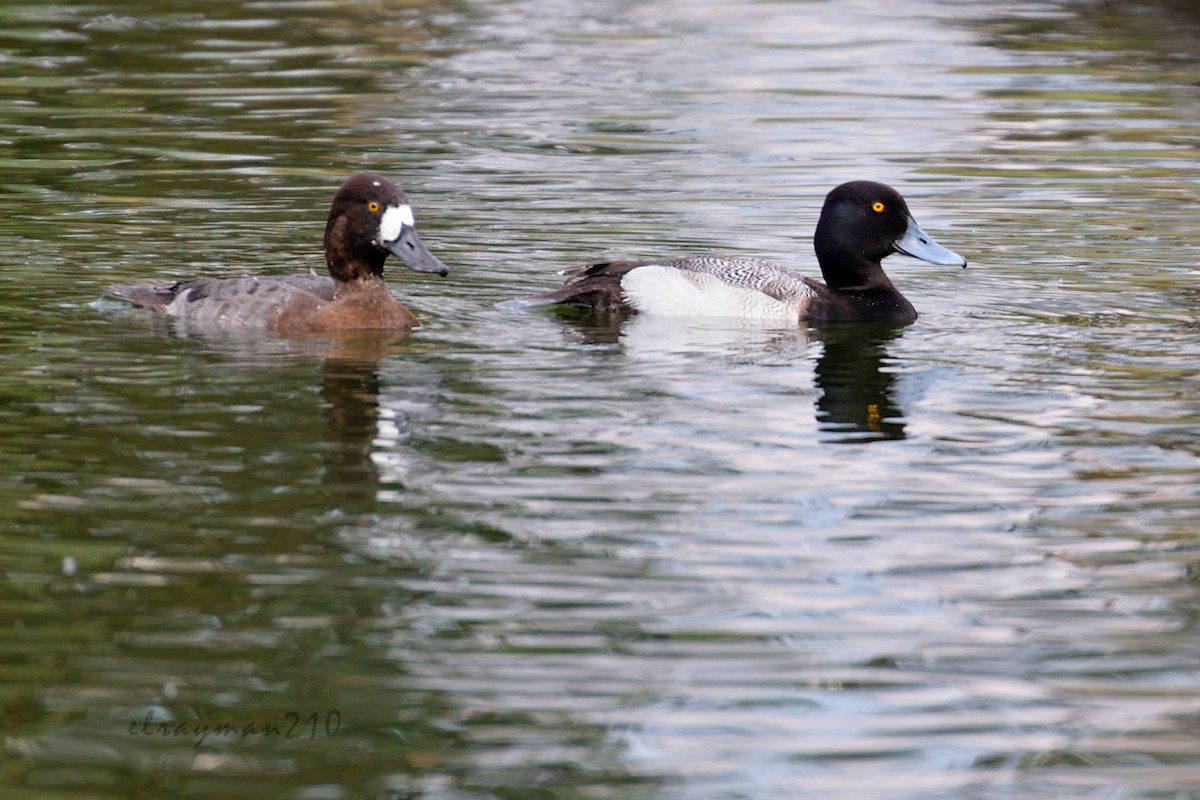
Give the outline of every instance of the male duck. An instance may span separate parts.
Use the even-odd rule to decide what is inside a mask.
[[[396,185],[380,175],[366,172],[351,177],[340,187],[333,200],[324,237],[325,260],[331,277],[308,275],[203,278],[176,282],[137,282],[110,286],[107,294],[193,323],[262,328],[285,334],[363,330],[407,331],[419,325],[414,315],[391,295],[383,278],[384,260],[392,253],[414,271],[448,275],[448,268],[428,251],[415,232],[413,212],[405,195]]]
[[[797,322],[913,322],[918,316],[912,304],[896,289],[881,267],[881,260],[895,251],[939,265],[966,267],[966,259],[934,242],[913,219],[902,196],[888,185],[868,181],[853,181],[838,186],[827,195],[813,241],[825,284],[767,261],[742,257],[696,257],[649,261],[621,261],[589,264],[561,271],[568,279],[563,289],[525,299],[523,305],[572,305],[604,310],[632,310],[644,313],[679,316],[721,316]]]

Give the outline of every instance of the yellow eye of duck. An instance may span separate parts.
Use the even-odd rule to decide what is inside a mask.
[[[368,202],[367,206],[370,212],[375,213],[379,213],[381,206],[379,202],[374,200]]]
[[[880,201],[875,201],[871,206],[872,210],[877,213],[882,213],[885,209],[885,204]]]

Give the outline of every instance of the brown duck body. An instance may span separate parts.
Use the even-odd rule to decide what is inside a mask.
[[[407,331],[419,325],[414,315],[390,293],[383,277],[383,264],[389,254],[396,255],[413,270],[445,275],[449,270],[424,247],[416,233],[411,209],[404,194],[386,178],[370,173],[362,173],[349,179],[338,191],[331,207],[324,238],[326,262],[331,277],[311,275],[222,277],[173,282],[139,282],[115,285],[106,290],[110,295],[199,326],[259,328],[284,335],[361,330],[384,330]]]

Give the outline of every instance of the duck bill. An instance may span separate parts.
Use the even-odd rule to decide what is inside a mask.
[[[922,230],[915,220],[909,217],[906,231],[894,245],[895,251],[936,265],[966,267],[967,263],[965,258],[939,244]]]
[[[384,243],[386,248],[412,270],[418,272],[434,273],[444,277],[449,273],[448,267],[436,257],[428,251],[413,227],[405,226],[401,229],[400,235],[393,241]]]

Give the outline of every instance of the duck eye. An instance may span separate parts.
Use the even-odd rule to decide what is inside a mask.
[[[373,213],[379,213],[381,206],[379,202],[374,200],[370,200],[367,205],[369,211]]]
[[[882,213],[886,207],[884,203],[880,201],[875,201],[871,206],[872,210],[877,213]]]

